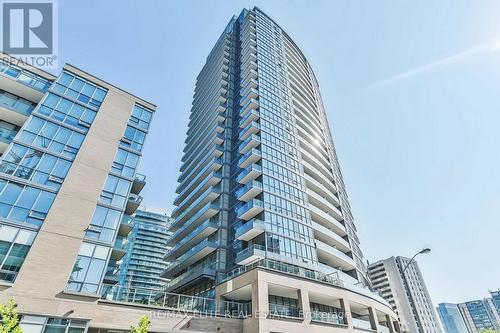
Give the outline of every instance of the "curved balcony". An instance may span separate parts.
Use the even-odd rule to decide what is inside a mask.
[[[245,141],[250,135],[258,133],[260,130],[260,126],[258,122],[252,121],[239,133],[239,138],[241,141]]]
[[[255,163],[261,159],[261,151],[255,148],[253,148],[240,158],[238,162],[238,166],[243,169],[244,169],[251,164]]]
[[[180,256],[177,260],[173,262],[163,271],[162,276],[167,277],[174,276],[190,265],[196,262],[205,257],[216,250],[218,246],[216,242],[208,240],[204,240]]]
[[[259,260],[265,258],[266,254],[265,246],[261,245],[254,244],[244,249],[236,254],[235,263],[239,265],[247,265],[251,263]]]
[[[263,211],[264,207],[264,205],[262,201],[257,199],[252,199],[240,207],[238,208],[237,213],[238,218],[244,220],[249,220],[254,217],[258,214]]]
[[[136,172],[134,176],[134,180],[132,184],[131,191],[131,192],[135,194],[139,194],[142,190],[144,187],[146,183],[146,176],[142,174]]]
[[[338,235],[342,237],[348,234],[347,233],[345,226],[332,215],[328,213],[313,205],[310,205],[311,219],[316,222],[328,228],[332,228]]]
[[[250,99],[249,99],[247,103],[243,106],[242,107],[240,111],[240,116],[243,117],[249,112],[252,110],[254,110],[258,109],[259,105],[259,103],[257,99],[252,98]]]
[[[332,267],[341,269],[344,271],[349,271],[355,269],[356,267],[353,259],[333,246],[327,244],[317,239],[315,241],[317,249],[318,254],[318,258],[322,262],[326,263]]]
[[[337,234],[334,228],[328,228],[313,221],[312,226],[314,233],[315,238],[329,245],[334,246],[342,251],[347,252],[351,250],[348,242]]]
[[[265,230],[265,225],[264,221],[256,219],[253,219],[238,227],[235,232],[235,238],[239,240],[248,241],[263,233]]]
[[[263,187],[261,182],[255,180],[250,182],[243,187],[239,189],[236,193],[238,200],[246,202],[255,197],[263,191]]]
[[[218,225],[215,221],[207,220],[197,227],[171,249],[165,256],[165,261],[170,261],[176,258],[180,254],[186,251],[190,247],[198,243],[212,234],[218,229]]]
[[[260,141],[260,137],[254,134],[252,134],[243,142],[239,145],[239,153],[244,154],[248,152],[250,150],[259,146],[261,142]]]
[[[249,165],[244,171],[240,173],[236,179],[238,183],[242,184],[246,184],[251,181],[262,175],[262,168],[260,165],[254,164]]]

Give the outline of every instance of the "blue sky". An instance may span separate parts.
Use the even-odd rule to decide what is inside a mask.
[[[171,208],[196,77],[214,43],[233,14],[238,14],[242,8],[257,5],[277,21],[299,45],[313,66],[319,81],[365,255],[371,261],[394,255],[411,255],[425,246],[432,248],[432,253],[418,259],[434,302],[458,302],[487,296],[489,289],[500,288],[500,255],[498,238],[500,234],[500,59],[500,1],[352,1],[206,1],[60,1],[59,61],[73,64],[158,105],[158,110],[148,138],[140,168],[149,178],[143,194],[149,206]]]

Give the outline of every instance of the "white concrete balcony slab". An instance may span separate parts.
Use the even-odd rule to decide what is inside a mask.
[[[261,159],[261,151],[255,148],[253,148],[243,156],[239,160],[238,164],[240,168],[244,169],[251,164],[255,163]]]
[[[243,172],[238,175],[237,180],[240,184],[246,184],[251,181],[262,175],[262,168],[261,166],[256,164],[251,164],[253,165],[248,166]]]
[[[355,264],[353,259],[344,253],[340,251],[333,246],[327,244],[321,241],[316,239],[315,241],[317,249],[318,255],[318,259],[322,262],[326,263],[332,267],[340,268],[344,271],[348,271],[356,268]]]
[[[252,134],[243,142],[239,145],[239,153],[241,154],[245,154],[249,151],[254,148],[256,148],[260,145],[261,141],[259,136],[255,134]]]
[[[197,244],[202,240],[206,238],[215,232],[218,228],[218,224],[215,222],[210,220],[206,220],[206,221],[193,230],[184,238],[171,249],[165,256],[165,261],[170,261],[176,258],[181,254],[185,252],[191,247]]]
[[[259,105],[259,104],[258,100],[251,98],[253,99],[249,99],[247,103],[244,105],[240,111],[240,116],[243,117],[249,112],[252,110],[254,110],[258,109]]]
[[[261,234],[265,231],[265,222],[257,219],[253,219],[237,228],[235,232],[235,238],[239,240],[248,241],[249,241],[254,238]]]
[[[334,246],[342,251],[350,251],[350,247],[348,242],[337,234],[334,228],[327,228],[324,226],[313,221],[312,222],[312,227],[314,231],[314,235],[316,239],[318,239],[326,244]]]
[[[242,201],[247,202],[255,197],[259,194],[262,193],[263,189],[262,183],[254,180],[245,185],[244,187],[239,189],[236,193],[238,200]]]
[[[265,248],[264,246],[258,245],[252,245],[241,251],[236,254],[235,263],[239,265],[247,265],[258,260],[265,258],[266,253]]]
[[[257,122],[260,118],[260,112],[257,110],[253,110],[247,114],[244,118],[241,118],[239,125],[240,128],[244,128],[248,126],[251,122]]]
[[[347,234],[345,226],[332,215],[328,213],[313,205],[310,205],[311,219],[319,224],[332,229],[339,235],[342,237]]]
[[[216,250],[218,246],[216,242],[208,240],[204,240],[183,254],[176,260],[167,267],[162,274],[162,276],[167,277],[175,276],[177,274],[187,267],[195,263],[201,259],[207,256]]]
[[[239,208],[238,207],[237,214],[239,219],[245,220],[249,220],[256,216],[258,214],[263,211],[264,207],[264,205],[262,201],[257,199],[252,199]]]
[[[143,199],[143,197],[139,195],[132,193],[131,192],[126,203],[125,212],[126,214],[131,215],[135,212],[140,205]]]
[[[249,89],[243,91],[241,95],[242,96],[239,103],[242,107],[243,106],[251,99],[256,99],[259,95],[259,93],[257,89],[253,88],[249,88]]]
[[[131,193],[138,194],[141,192],[144,187],[146,183],[146,176],[140,173],[138,173],[136,172],[134,176],[134,180],[132,184],[131,191]]]
[[[260,125],[258,122],[254,121],[251,121],[239,134],[239,138],[241,141],[245,141],[250,135],[257,134],[260,130]]]

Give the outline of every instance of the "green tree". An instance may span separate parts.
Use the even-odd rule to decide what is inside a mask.
[[[479,332],[484,333],[500,333],[500,331],[499,330],[489,329],[484,329]]]
[[[133,333],[148,333],[150,322],[148,316],[143,316],[140,320],[138,325],[137,327],[131,326],[131,328],[130,332]],[[0,332],[0,333],[4,333],[2,332]]]
[[[20,317],[17,312],[17,305],[12,298],[5,305],[0,303],[0,316],[1,320],[0,325],[0,333],[23,333],[19,325],[19,319]]]

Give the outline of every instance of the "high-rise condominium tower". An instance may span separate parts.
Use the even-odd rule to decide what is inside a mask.
[[[487,299],[468,301],[457,305],[465,322],[467,328],[470,333],[478,333],[484,330],[491,329],[496,330],[500,329],[500,317],[491,298],[485,298]]]
[[[309,323],[311,319],[300,319],[301,312],[326,313],[325,319],[338,324],[374,329],[380,326],[393,330],[392,312],[386,302],[362,287],[367,278],[355,226],[316,78],[305,56],[284,30],[258,8],[244,11],[232,19],[210,53],[197,79],[179,180],[172,227],[173,235],[168,241],[172,249],[165,258],[173,263],[164,271],[164,276],[172,279],[166,291],[245,302],[251,300],[255,311],[284,310],[286,315],[298,320],[299,324],[279,322],[262,318],[253,319],[252,330],[268,331],[281,325],[281,330],[289,331]],[[353,320],[340,316],[333,320],[333,313],[352,314]]]
[[[147,209],[136,211],[131,222],[133,226],[128,238],[127,252],[122,260],[123,261],[116,276],[119,280],[119,285],[136,288],[140,291],[135,293],[134,297],[139,298],[148,298],[153,290],[162,290],[168,280],[164,279],[160,275],[167,266],[163,258],[168,249],[166,245],[170,233],[168,230],[170,223],[170,217],[164,212],[157,210]]]
[[[457,305],[458,304],[446,303],[440,303],[437,308],[437,311],[444,329],[445,333],[469,333],[466,326],[463,318]]]
[[[415,333],[440,333],[442,330],[421,272],[416,261],[408,258],[398,256],[379,261],[369,265],[368,269],[369,275],[374,287],[389,303],[397,314],[402,332]]]

